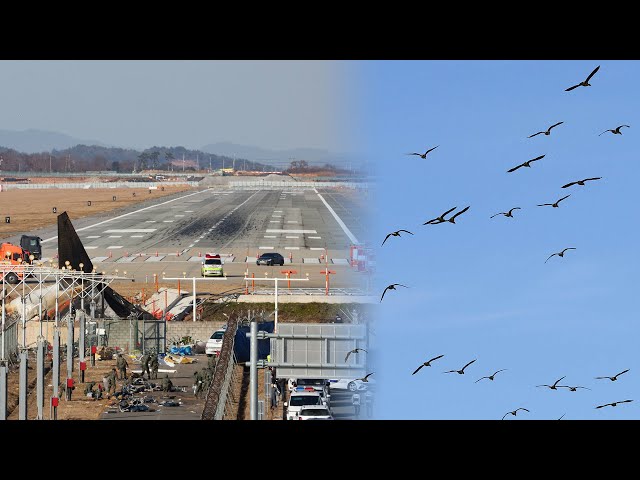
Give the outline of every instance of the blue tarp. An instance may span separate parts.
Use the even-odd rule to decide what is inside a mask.
[[[192,351],[191,346],[187,345],[189,346],[185,346],[179,347],[173,346],[169,349],[171,354],[186,355],[192,355]]]
[[[238,362],[248,362],[250,359],[250,339],[246,336],[250,331],[250,326],[238,327],[235,337],[234,351]],[[266,359],[270,352],[270,339],[262,339],[258,341],[258,359]],[[274,329],[274,321],[268,322],[258,322],[258,331],[264,331],[268,333],[273,333]]]

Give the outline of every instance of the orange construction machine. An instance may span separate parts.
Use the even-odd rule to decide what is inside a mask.
[[[11,284],[17,284],[24,275],[24,265],[29,263],[28,253],[22,247],[8,243],[2,243],[0,246],[0,273],[5,281]]]

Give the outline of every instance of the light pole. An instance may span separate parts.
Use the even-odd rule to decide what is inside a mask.
[[[219,278],[198,278],[194,276],[192,279],[193,297],[192,315],[194,323],[196,320],[196,281],[226,281],[227,277],[226,276]],[[172,280],[179,281],[185,278],[173,277],[164,277],[163,275],[163,280]]]

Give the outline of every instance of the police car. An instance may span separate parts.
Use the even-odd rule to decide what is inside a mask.
[[[202,277],[217,276],[224,276],[223,266],[223,262],[219,254],[211,254],[207,253],[205,256],[205,260],[202,262],[201,273]]]

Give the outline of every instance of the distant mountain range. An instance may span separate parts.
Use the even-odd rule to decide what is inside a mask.
[[[0,130],[0,146],[6,147],[20,152],[32,154],[32,153],[49,152],[53,150],[61,150],[73,147],[80,144],[87,145],[95,145],[105,147],[109,146],[96,140],[89,140],[79,139],[62,133],[32,129],[22,131]]]
[[[205,152],[230,157],[245,158],[254,161],[268,163],[275,162],[278,164],[287,164],[294,160],[306,160],[309,164],[322,165],[326,163],[343,166],[348,162],[353,162],[354,166],[362,161],[357,155],[348,153],[335,153],[324,149],[312,148],[299,148],[283,150],[272,150],[259,147],[241,145],[228,142],[217,142],[219,143],[207,144],[199,149]]]

